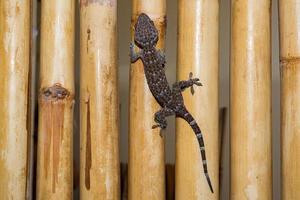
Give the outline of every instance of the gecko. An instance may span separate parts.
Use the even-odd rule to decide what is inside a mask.
[[[134,63],[141,58],[144,68],[144,72],[149,89],[156,100],[161,107],[161,109],[155,113],[154,118],[156,124],[152,126],[153,129],[158,128],[165,129],[167,126],[167,122],[166,117],[173,116],[184,119],[192,128],[199,143],[203,167],[204,173],[210,189],[213,194],[213,189],[208,172],[203,136],[200,128],[194,118],[186,108],[182,94],[185,89],[190,88],[193,95],[194,93],[193,85],[202,86],[198,78],[193,78],[192,72],[190,72],[188,80],[176,82],[170,87],[166,77],[165,70],[166,59],[163,50],[156,50],[156,45],[159,39],[159,35],[154,23],[147,14],[141,13],[138,17],[134,29],[134,42],[130,42],[130,59],[131,63]],[[136,52],[134,49],[136,45],[140,51]]]

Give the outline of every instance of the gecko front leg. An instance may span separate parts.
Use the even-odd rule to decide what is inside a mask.
[[[131,63],[135,63],[137,60],[141,58],[142,54],[142,53],[141,51],[137,52],[134,51],[134,44],[132,41],[130,44],[130,59]]]

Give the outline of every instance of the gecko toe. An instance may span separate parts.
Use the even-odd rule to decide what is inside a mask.
[[[164,124],[156,124],[152,126],[152,129],[161,128],[161,129],[165,129],[166,127],[166,125]]]
[[[191,94],[194,95],[195,91],[193,86],[191,86]]]
[[[158,124],[155,125],[154,126],[153,124],[152,129],[155,129],[161,126]]]

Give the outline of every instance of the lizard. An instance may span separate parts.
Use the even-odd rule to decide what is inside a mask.
[[[190,88],[193,95],[194,91],[193,85],[202,86],[198,78],[193,78],[192,71],[189,75],[189,79],[187,80],[176,82],[170,87],[165,74],[165,65],[166,61],[165,56],[162,50],[157,50],[156,45],[159,39],[159,35],[154,23],[147,14],[141,13],[138,17],[134,27],[134,42],[130,42],[130,59],[131,63],[134,63],[141,58],[144,68],[144,72],[149,89],[156,100],[161,107],[161,109],[155,113],[154,118],[156,124],[152,126],[153,129],[158,128],[165,129],[167,125],[166,117],[174,115],[187,121],[193,130],[198,141],[200,147],[203,169],[211,192],[213,193],[213,189],[208,172],[203,136],[201,130],[196,121],[184,105],[184,101],[182,93],[185,89]],[[138,46],[139,51],[135,52],[135,46]]]

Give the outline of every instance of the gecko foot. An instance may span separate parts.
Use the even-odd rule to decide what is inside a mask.
[[[193,73],[191,71],[189,74],[189,80],[191,83],[191,90],[192,96],[195,92],[193,85],[202,86],[203,86],[199,79],[200,78],[191,78],[193,77]]]

